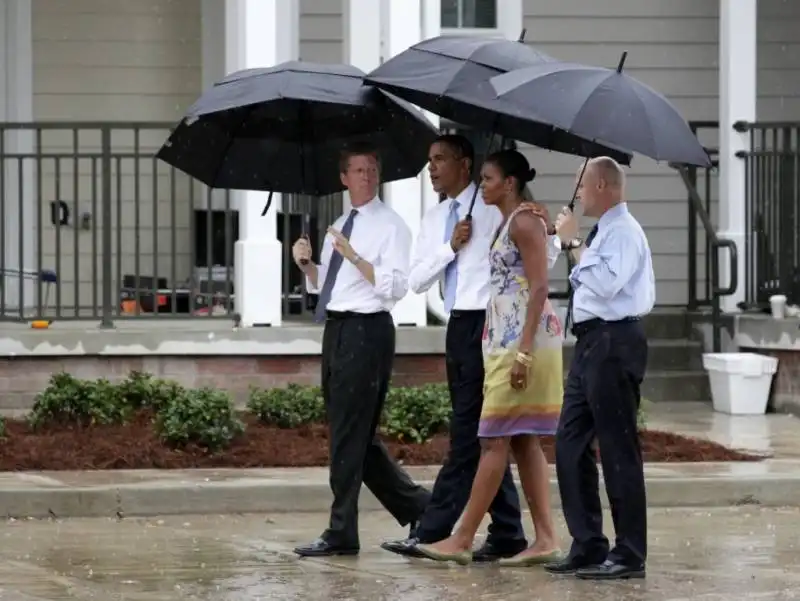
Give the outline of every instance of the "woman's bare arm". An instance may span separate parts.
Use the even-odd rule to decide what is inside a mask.
[[[519,347],[519,352],[530,353],[533,349],[533,344],[536,333],[549,292],[548,277],[548,268],[546,246],[546,230],[543,220],[531,213],[522,210],[515,216],[509,231],[512,240],[520,251],[525,276],[528,281],[530,293],[525,321]]]

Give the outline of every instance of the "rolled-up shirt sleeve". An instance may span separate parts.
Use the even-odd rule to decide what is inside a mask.
[[[641,255],[640,249],[633,237],[624,235],[624,231],[612,231],[603,238],[601,243],[586,249],[582,255],[580,263],[573,268],[570,278],[573,286],[585,286],[597,296],[604,299],[611,299],[615,297],[636,273]]]
[[[323,241],[322,251],[320,255],[320,262],[317,266],[317,286],[314,286],[312,280],[307,276],[305,277],[307,292],[311,294],[319,294],[323,286],[328,270],[328,266],[333,250],[332,236],[326,234]]]
[[[430,225],[430,219],[426,218],[422,222],[419,234],[417,238],[409,275],[409,287],[415,293],[423,293],[430,289],[432,285],[438,281],[446,267],[456,256],[449,242],[442,242],[433,237]]]
[[[552,269],[556,264],[561,253],[561,239],[556,235],[548,236],[547,241],[547,249],[548,269]]]
[[[373,264],[373,269],[375,282],[374,288],[379,297],[389,300],[399,301],[407,294],[409,287],[409,258],[411,254],[411,247],[412,237],[409,228],[403,223],[396,223],[390,228],[386,239],[381,250],[379,258]]]

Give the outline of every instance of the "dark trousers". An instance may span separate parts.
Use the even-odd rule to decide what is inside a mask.
[[[329,527],[322,537],[331,544],[358,547],[358,499],[363,482],[401,525],[416,521],[430,498],[428,491],[413,482],[391,457],[386,448],[376,435],[391,375],[395,349],[395,329],[390,313],[362,314],[329,312],[324,331],[322,349],[322,387],[330,433],[330,486],[334,496]]]
[[[434,542],[448,537],[467,504],[480,458],[481,450],[477,434],[483,399],[484,371],[481,340],[485,319],[485,311],[453,311],[446,330],[446,368],[453,413],[450,425],[450,452],[436,479],[430,502],[421,519],[416,536],[423,542]],[[509,467],[507,468],[501,486],[490,508],[492,522],[489,528],[489,539],[499,543],[511,540],[524,540],[524,532],[522,528],[518,493]]]
[[[634,567],[645,563],[647,550],[647,526],[646,499],[642,457],[637,428],[637,413],[640,403],[640,387],[646,368],[648,348],[641,321],[605,322],[593,321],[574,325],[577,342],[565,389],[564,402],[556,437],[556,465],[563,510],[573,542],[569,557],[594,564],[608,559]],[[610,501],[612,517],[616,534],[615,546],[609,554],[609,542],[603,533],[598,471],[592,446],[595,436],[598,440],[606,489]]]

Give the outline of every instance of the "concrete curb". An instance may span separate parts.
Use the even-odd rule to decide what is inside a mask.
[[[243,470],[241,476],[217,481],[166,478],[134,483],[117,483],[85,486],[77,485],[62,486],[24,485],[3,485],[0,489],[0,506],[8,518],[124,517],[187,514],[209,514],[327,512],[330,506],[331,496],[326,477],[322,478],[317,470],[312,478],[276,477],[253,477]],[[737,474],[734,469],[730,474],[706,476],[647,476],[648,503],[652,507],[714,507],[753,504],[765,506],[782,506],[797,505],[800,498],[800,471],[791,470],[786,473],[751,473]],[[360,507],[365,511],[382,509],[375,497],[365,488],[361,494]],[[433,484],[429,470],[420,472],[417,481],[429,487]],[[555,507],[560,505],[557,486],[554,478],[551,482],[551,496]]]

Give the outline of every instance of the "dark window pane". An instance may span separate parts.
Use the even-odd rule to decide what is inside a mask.
[[[497,28],[497,4],[498,0],[460,0],[461,8],[461,27],[468,28]]]
[[[441,22],[441,28],[456,28],[459,26],[458,22],[459,0],[441,0],[440,8]]]

